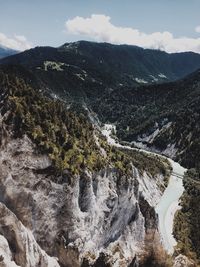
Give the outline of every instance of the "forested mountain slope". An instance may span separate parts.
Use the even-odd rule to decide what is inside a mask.
[[[143,84],[164,82],[179,79],[200,68],[200,55],[188,52],[184,53],[168,54],[164,52],[156,50],[144,49],[139,47],[126,45],[113,45],[106,43],[97,43],[81,41],[73,43],[67,43],[62,46],[57,48],[47,47],[38,47],[13,56],[1,60],[1,64],[13,64],[22,65],[34,72],[46,88],[65,96],[72,96],[80,99],[90,98],[94,98],[106,90],[112,90],[120,87],[122,91],[125,86],[141,85]]]
[[[160,248],[159,237],[157,230],[157,217],[155,211],[155,206],[161,196],[167,180],[170,174],[170,167],[167,161],[151,155],[147,156],[137,151],[131,153],[111,147],[106,141],[98,127],[92,124],[87,113],[80,105],[66,106],[65,102],[48,96],[41,91],[33,74],[18,66],[0,66],[0,112],[1,116],[0,147],[0,190],[1,194],[0,213],[0,262],[6,266],[61,267],[99,266],[111,266],[115,264],[127,266],[140,263],[139,255],[144,254],[144,261],[152,257],[151,252]],[[161,260],[153,259],[159,264],[164,264],[165,252]],[[148,237],[148,249],[144,246]],[[157,242],[155,247],[155,237]]]
[[[149,148],[156,149],[177,158],[188,168],[199,166],[200,124],[200,71],[198,71],[193,74],[180,81],[164,84],[130,88],[126,88],[123,92],[119,89],[113,92],[105,94],[97,100],[93,106],[94,109],[103,121],[109,121],[117,125],[117,133],[120,139],[131,142],[135,141],[139,142]]]
[[[199,234],[196,230],[199,225],[198,209],[200,141],[200,70],[200,55],[192,53],[169,54],[162,52],[124,45],[118,46],[80,41],[64,45],[58,48],[44,47],[39,47],[1,60],[1,111],[5,132],[14,140],[21,140],[26,135],[38,153],[47,156],[50,161],[47,167],[36,171],[44,178],[51,182],[67,187],[67,192],[73,192],[73,199],[77,205],[74,210],[80,215],[77,220],[85,227],[87,223],[82,215],[89,211],[94,219],[96,215],[93,206],[100,203],[93,202],[93,197],[102,187],[101,181],[105,178],[106,183],[114,182],[111,186],[123,203],[123,197],[134,211],[133,217],[140,226],[137,230],[143,232],[140,219],[145,221],[145,225],[152,226],[152,221],[156,226],[156,218],[151,202],[145,203],[143,197],[138,199],[140,192],[138,185],[145,172],[150,177],[167,176],[166,166],[156,158],[151,159],[138,152],[131,155],[110,147],[100,133],[98,128],[100,124],[109,123],[116,125],[116,134],[121,142],[127,142],[133,146],[141,146],[146,149],[165,154],[177,160],[186,168],[195,168],[186,175],[184,179],[185,193],[182,200],[183,209],[178,215],[178,224],[174,227],[181,251],[189,256],[195,251],[194,259],[199,257]],[[98,241],[97,246],[103,247],[110,253],[113,241],[117,239],[122,250],[127,248],[121,240],[126,237],[126,229],[121,226],[133,223],[132,219],[120,214],[125,220],[121,225],[115,212],[110,214],[108,221],[106,210],[99,216],[98,221],[99,227],[108,227],[101,238],[94,236]],[[73,234],[61,228],[58,236],[65,239],[67,246],[73,241],[93,236],[93,232],[84,232],[84,236],[70,228]],[[60,238],[55,250],[48,250],[42,241],[44,237],[37,232],[39,245],[51,255],[56,255],[63,264],[63,253]],[[84,253],[88,248],[88,241],[81,243],[84,248],[76,256],[76,264],[80,264],[79,254],[84,259],[83,264],[88,264],[88,258]],[[132,187],[133,182],[136,205],[128,199],[127,191]],[[160,193],[164,185],[158,183],[159,179],[151,179],[151,184],[156,187],[155,191]],[[75,215],[69,208],[75,204],[70,202],[64,210],[70,213],[69,225]],[[132,165],[138,170],[136,182],[132,172]],[[114,233],[114,229],[119,226],[120,230],[111,238],[108,232]],[[115,202],[116,212],[125,208]],[[90,119],[94,116],[100,121],[93,125]],[[111,226],[100,223],[103,217]],[[97,262],[105,260],[105,255],[101,255]],[[105,201],[111,202],[110,194]],[[94,252],[89,259],[98,255]],[[140,240],[141,236],[135,236],[136,240]],[[179,223],[183,221],[184,229]],[[51,242],[56,240],[54,235]],[[89,227],[94,230],[89,222]]]

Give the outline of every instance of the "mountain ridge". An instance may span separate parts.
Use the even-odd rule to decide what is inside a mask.
[[[117,127],[113,134],[117,136],[121,142],[127,142],[133,146],[143,145],[146,149],[155,150],[176,159],[187,167],[199,169],[200,133],[200,88],[199,55],[191,53],[176,54],[172,55],[163,52],[127,46],[118,46],[85,42],[77,42],[64,45],[58,48],[46,47],[38,47],[1,60],[0,71],[1,152],[0,157],[2,169],[2,199],[8,209],[7,213],[14,212],[22,223],[33,230],[35,240],[48,254],[43,257],[56,256],[61,266],[71,267],[90,266],[113,266],[117,260],[117,266],[137,266],[138,262],[136,249],[138,242],[148,248],[139,247],[146,253],[143,266],[151,266],[158,251],[161,257],[154,266],[172,266],[171,259],[161,250],[157,235],[157,216],[155,212],[155,205],[159,200],[165,188],[170,171],[169,164],[158,155],[148,156],[134,149],[132,152],[110,146],[101,133],[101,125],[108,123]],[[184,176],[184,185],[191,199],[189,205],[198,205],[195,196],[199,191],[199,184]],[[7,242],[18,248],[19,244],[10,233],[12,227],[3,232]],[[25,259],[23,253],[12,250],[10,253],[17,263],[23,266]],[[196,237],[192,233],[191,239],[194,245],[189,247],[187,253],[181,248],[184,254],[190,256],[190,252],[195,250],[199,234],[196,230]],[[174,229],[179,243],[183,236],[178,223]],[[40,249],[38,249],[35,266],[40,266]],[[195,227],[187,223],[187,229],[194,231],[198,224],[195,220]],[[187,249],[189,235],[184,232],[183,237]],[[181,220],[188,222],[185,218],[184,209],[179,215]],[[193,219],[198,218],[193,208]],[[28,240],[22,240],[25,247]],[[183,72],[188,75],[182,78]],[[193,177],[198,180],[198,174]]]
[[[14,50],[0,45],[0,59],[13,55],[19,53],[19,51]]]
[[[156,202],[160,199],[171,171],[169,162],[151,155],[146,156],[136,151],[130,154],[109,145],[103,137],[100,130],[88,120],[83,109],[75,110],[58,99],[46,97],[39,88],[30,86],[30,77],[27,70],[22,67],[15,66],[0,66],[0,110],[1,118],[0,145],[1,181],[0,185],[1,201],[4,205],[0,205],[0,226],[1,232],[0,241],[6,243],[6,250],[1,261],[5,259],[12,259],[16,266],[28,266],[29,260],[33,257],[32,266],[37,267],[61,266],[65,267],[96,266],[113,266],[117,261],[118,266],[128,266],[139,261],[135,247],[139,243],[145,260],[155,248],[154,240],[157,235],[157,218],[154,208]],[[142,247],[146,240],[148,235],[148,255],[145,255],[146,249]],[[151,192],[146,191],[146,184],[151,185]],[[34,247],[28,250],[30,240]],[[32,79],[31,84],[36,84]],[[159,242],[155,245],[160,247]]]
[[[176,138],[180,135],[176,126],[176,137],[171,135],[166,131],[175,131],[174,125],[176,125],[175,120],[181,121],[180,117],[177,116],[178,112],[182,115],[182,105],[186,110],[190,110],[191,99],[199,100],[199,70],[191,73],[190,64],[194,64],[197,67],[200,62],[200,55],[191,52],[174,54],[131,46],[125,45],[114,45],[106,43],[98,43],[92,42],[80,41],[73,43],[66,43],[58,48],[46,47],[38,47],[4,59],[0,61],[2,68],[7,64],[19,64],[25,67],[28,72],[22,77],[32,83],[43,91],[55,98],[59,98],[67,102],[85,104],[98,114],[96,115],[104,122],[108,121],[117,125],[117,135],[122,140],[131,142],[136,141],[144,142],[147,146],[158,148],[162,151],[166,149],[168,144],[174,145],[178,142]],[[177,70],[177,74],[183,66],[183,58],[187,62],[189,56],[196,57],[198,65],[190,60],[188,64],[189,72],[186,77],[176,81],[166,79],[164,74],[160,74],[162,82],[156,81],[145,84],[143,77],[139,80],[130,78],[126,71],[134,72],[136,70],[129,67],[134,66],[136,62],[132,62],[133,57],[138,64],[138,59],[143,60],[144,70],[143,75],[149,67],[149,62],[144,55],[145,51],[150,54],[148,57],[163,55],[168,58],[175,57]],[[179,144],[177,159],[183,160],[188,168],[193,166],[183,154],[184,145]],[[153,138],[149,136],[155,131],[161,130],[165,123],[168,128],[159,133]],[[193,102],[192,110],[195,111],[198,104]],[[155,60],[153,64],[160,64],[160,58]],[[145,141],[144,135],[146,139],[151,138],[151,142]],[[163,138],[167,133],[168,139]],[[175,153],[175,146],[171,152]],[[158,124],[156,129],[154,123]],[[14,67],[16,72],[18,67]],[[122,59],[126,59],[125,63]]]
[[[151,83],[167,81],[179,79],[199,68],[200,68],[200,55],[192,52],[179,53],[169,54],[163,51],[140,48],[141,47],[126,45],[115,45],[107,43],[99,43],[83,41],[78,41],[80,42],[66,43],[58,48],[48,47],[37,47],[26,51],[7,59],[2,59],[0,63],[21,64],[33,69],[36,67],[42,67],[43,61],[54,61],[74,65],[89,72],[90,76],[95,76],[101,79],[102,77],[107,79],[106,85],[119,86],[120,83],[130,85],[144,83]]]

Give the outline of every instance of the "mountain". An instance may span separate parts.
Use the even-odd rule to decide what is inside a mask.
[[[17,64],[25,67],[28,73],[22,78],[35,82],[35,87],[39,87],[45,93],[63,100],[69,104],[80,102],[95,111],[102,122],[110,122],[117,125],[117,135],[122,141],[137,142],[151,149],[155,149],[180,161],[187,167],[197,167],[199,139],[198,141],[199,97],[199,70],[179,81],[173,81],[195,70],[200,67],[200,55],[193,53],[181,53],[173,54],[126,45],[113,45],[105,43],[96,43],[81,41],[74,43],[68,43],[58,48],[44,47],[38,47],[1,60],[1,64]],[[183,125],[187,120],[187,126],[186,130]],[[144,85],[141,80],[148,82]],[[157,80],[152,79],[153,75]]]
[[[97,43],[82,41],[72,43],[67,43],[58,48],[46,47],[38,47],[1,60],[1,64],[12,64],[23,65],[37,75],[37,77],[45,87],[53,92],[63,96],[71,96],[77,99],[95,98],[106,90],[112,90],[118,87],[122,89],[126,86],[144,85],[150,83],[158,83],[175,80],[179,79],[200,68],[200,55],[191,52],[183,53],[168,54],[164,52],[156,50],[145,49],[134,46],[124,45],[113,45],[105,43]]]
[[[101,96],[93,105],[93,109],[99,116],[102,121],[108,121],[117,125],[117,135],[121,140],[136,143],[134,144],[158,151],[176,159],[182,163],[185,167],[190,168],[199,167],[200,145],[199,133],[200,129],[200,70],[179,81],[157,85],[153,85],[142,87],[127,88],[122,91],[119,89]]]
[[[7,48],[0,46],[0,59],[6,57],[13,55],[18,53],[19,52],[8,48]]]
[[[155,207],[163,193],[170,173],[169,163],[158,156],[146,155],[140,151],[117,148],[109,145],[101,132],[101,125],[107,123],[117,126],[112,134],[122,143],[143,148],[164,154],[178,161],[185,167],[194,169],[188,171],[183,180],[185,189],[182,199],[182,209],[177,214],[174,233],[178,241],[177,253],[182,253],[195,260],[200,259],[199,244],[199,207],[198,203],[200,168],[199,162],[200,152],[200,55],[191,53],[168,54],[164,52],[123,45],[119,46],[80,41],[75,43],[66,44],[58,48],[39,47],[0,60],[0,75],[1,149],[0,158],[2,168],[1,201],[4,205],[0,210],[4,214],[4,219],[0,226],[8,248],[15,247],[9,253],[17,264],[23,266],[25,259],[23,247],[33,238],[37,248],[34,256],[37,261],[34,266],[40,266],[45,261],[58,259],[58,264],[63,267],[115,266],[173,266],[159,243],[158,222]],[[17,236],[21,223],[25,232],[31,230],[32,235],[20,241],[12,236],[13,227]],[[17,219],[4,228],[7,219],[16,215]],[[142,254],[138,258],[137,247]],[[30,250],[27,257],[31,258]],[[158,254],[164,261],[157,258]]]
[[[6,266],[61,267],[118,266],[149,266],[142,263],[152,261],[158,266],[167,266],[166,261],[167,255],[163,250],[159,241],[158,226],[158,220],[155,211],[155,205],[161,197],[171,171],[169,161],[150,155],[146,155],[137,151],[130,152],[124,149],[118,149],[109,145],[98,126],[94,125],[88,118],[90,114],[78,105],[67,106],[63,101],[50,97],[37,86],[37,79],[25,68],[18,66],[0,66],[0,112],[1,116],[0,139],[0,201],[0,265]],[[153,251],[159,251],[159,257],[155,256]]]
[[[200,69],[194,73],[179,81],[157,85],[151,85],[143,87],[125,88],[123,91],[119,89],[104,94],[91,104],[93,109],[96,113],[101,121],[116,125],[116,132],[119,139],[126,144],[128,143],[146,150],[150,150],[173,158],[189,169],[185,175],[183,181],[185,191],[181,198],[181,210],[176,213],[174,227],[174,234],[178,242],[177,249],[178,253],[186,255],[197,263],[191,266],[199,266],[200,262],[200,233],[199,229],[200,221],[200,208],[199,204],[200,186],[200,91]],[[184,266],[189,266],[186,262]]]

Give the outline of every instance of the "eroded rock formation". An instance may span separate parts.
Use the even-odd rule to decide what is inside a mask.
[[[143,250],[146,233],[150,230],[156,232],[157,218],[154,208],[161,195],[159,185],[162,181],[163,176],[149,177],[145,172],[142,176],[134,166],[132,175],[128,177],[122,176],[113,168],[107,168],[97,173],[92,173],[85,171],[84,175],[72,176],[66,172],[62,174],[62,179],[51,172],[51,162],[47,156],[38,154],[36,148],[27,136],[20,139],[13,139],[8,135],[2,134],[0,157],[0,242],[1,266],[44,267],[55,267],[59,266],[72,267],[81,266],[81,264],[95,264],[104,255],[106,264],[113,266],[128,266]],[[147,190],[149,186],[151,186],[151,190]]]

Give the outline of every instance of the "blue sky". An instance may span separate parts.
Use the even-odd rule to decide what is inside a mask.
[[[136,45],[140,44],[145,46],[145,41],[151,48],[157,47],[151,38],[146,41],[148,35],[157,32],[168,32],[172,34],[174,38],[186,37],[196,41],[194,47],[187,43],[182,49],[195,50],[200,43],[198,43],[200,37],[200,33],[194,30],[200,23],[200,18],[199,14],[200,8],[200,0],[104,0],[24,0],[0,0],[1,15],[0,18],[0,44],[4,45],[8,43],[8,46],[21,44],[21,48],[26,45],[31,46],[43,45],[58,46],[67,42],[83,39],[99,41],[109,41],[115,43],[127,43],[134,44],[134,32],[133,37],[130,41],[125,35],[125,31],[120,31],[121,37],[116,39],[114,35],[111,39],[108,35],[112,35],[112,29],[117,31],[118,28],[125,29],[139,30],[139,34],[146,34],[147,36],[140,40],[136,40]],[[108,26],[112,26],[106,37],[101,34],[104,29],[101,29],[101,33],[93,32],[90,25],[84,25],[90,27],[90,32],[88,29],[84,30],[79,28],[73,24],[73,29],[66,25],[66,22],[70,20],[74,23],[79,22],[75,18],[78,16],[84,19],[90,18],[94,14],[102,15],[102,23]],[[173,50],[172,45],[166,49],[166,35],[158,37],[164,50]],[[94,18],[90,22],[95,28]],[[182,42],[182,38],[179,42],[176,42],[176,47]],[[162,38],[165,38],[165,43],[163,44]],[[13,45],[11,40],[16,41]],[[106,17],[108,18],[106,24]]]

